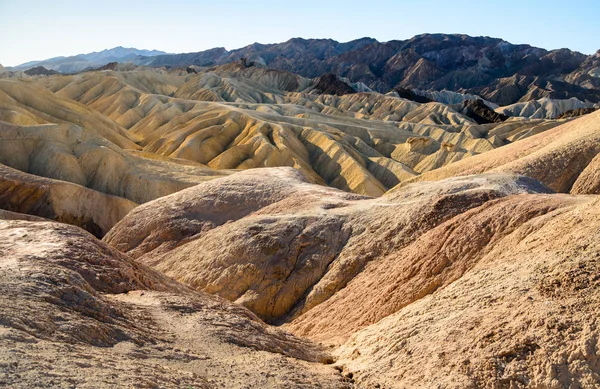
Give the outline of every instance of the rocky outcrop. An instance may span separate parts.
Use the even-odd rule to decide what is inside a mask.
[[[600,112],[596,112],[568,122],[545,132],[495,150],[457,162],[437,170],[428,172],[405,182],[437,180],[460,175],[477,174],[490,171],[497,172],[507,172],[525,175],[536,179],[558,192],[570,192],[578,178],[600,152]]]
[[[598,270],[598,201],[592,197],[547,196],[517,197],[485,207],[482,212],[471,212],[468,219],[473,223],[483,222],[486,212],[495,220],[482,229],[465,221],[460,224],[471,233],[449,224],[430,235],[431,243],[438,242],[439,255],[432,255],[432,262],[426,260],[431,246],[415,255],[424,260],[408,266],[403,276],[419,277],[425,273],[435,292],[402,308],[396,313],[354,334],[341,349],[339,363],[348,374],[352,373],[358,385],[366,387],[392,387],[449,386],[493,388],[502,385],[515,387],[542,386],[567,387],[571,385],[594,386],[598,376],[598,357],[595,346],[598,318],[594,311],[599,291],[598,283],[593,281]],[[465,271],[461,278],[444,287],[449,274]],[[420,292],[408,281],[395,279],[418,297]],[[372,286],[387,285],[385,281],[372,281]],[[386,304],[386,294],[379,298],[380,304]],[[389,268],[382,264],[381,270],[388,272]],[[388,294],[396,290],[389,284]],[[403,260],[408,253],[395,257]],[[406,294],[397,289],[396,296]],[[390,274],[389,281],[393,284],[394,276]],[[571,357],[563,361],[565,353]],[[555,373],[559,365],[561,374]]]
[[[59,74],[59,72],[52,70],[47,69],[42,66],[37,66],[24,71],[25,74],[31,76],[39,76],[37,75],[48,76],[58,74]]]
[[[577,69],[576,69],[566,77],[566,81],[570,83],[576,84],[587,89],[596,89],[600,88],[600,49],[595,54],[588,57],[581,63]]]
[[[351,86],[346,83],[342,81],[334,74],[328,73],[318,78],[315,86],[315,90],[317,93],[324,94],[336,95],[340,96],[348,94],[357,93]]]
[[[425,96],[419,95],[412,91],[412,90],[399,87],[394,88],[394,90],[398,95],[399,97],[420,103],[428,103],[433,101],[433,100]]]
[[[371,89],[385,93],[397,86],[410,89],[431,90],[439,91],[444,89],[477,95],[494,103],[504,105],[546,97],[554,99],[576,98],[596,102],[600,100],[597,72],[598,66],[597,56],[588,56],[566,49],[548,51],[526,45],[515,45],[497,38],[441,34],[423,34],[404,41],[377,42],[369,37],[345,43],[322,39],[307,39],[295,38],[280,44],[255,44],[231,51],[220,48],[197,53],[170,55],[147,58],[140,57],[135,59],[136,63],[151,66],[169,66],[184,67],[191,64],[203,66],[229,63],[244,57],[259,61],[270,68],[290,71],[312,79],[328,72],[347,78],[353,83],[361,82]]]
[[[102,52],[19,65],[16,70],[28,69],[36,65],[66,73],[71,73],[100,66],[112,61],[131,62],[137,65],[186,69],[190,65],[204,67],[227,64],[243,60],[273,69],[293,72],[308,78],[315,78],[330,73],[346,78],[352,83],[361,83],[375,91],[386,93],[397,87],[437,91],[446,90],[476,95],[501,106],[543,98],[560,99],[576,98],[596,103],[600,100],[599,55],[588,56],[566,49],[548,51],[527,45],[515,45],[497,38],[441,34],[423,34],[404,41],[378,42],[370,37],[344,43],[337,42],[330,39],[309,39],[295,38],[279,44],[255,44],[229,51],[223,48],[216,48],[197,53],[169,54],[118,48]]]
[[[549,190],[531,180],[500,176],[483,177],[479,180],[461,179],[433,185],[423,184],[374,200],[310,184],[294,169],[277,168],[237,173],[225,179],[215,180],[138,207],[114,227],[104,240],[112,246],[195,288],[213,293],[244,305],[269,322],[288,321],[326,300],[341,289],[373,259],[407,244],[429,228],[456,214],[495,198],[514,193]],[[324,327],[314,331],[328,332]]]
[[[444,89],[440,91],[430,90],[414,90],[413,92],[421,96],[424,96],[429,99],[445,104],[454,106],[463,104],[466,100],[478,100],[482,98],[476,95],[465,93],[456,92]],[[484,104],[493,109],[499,108],[500,107],[496,104],[486,100],[483,100]]]
[[[93,71],[99,71],[110,70],[114,71],[118,69],[118,62],[111,62],[92,70]]]
[[[581,194],[600,194],[600,152],[585,168],[578,177],[573,186],[570,193]]]
[[[473,119],[473,120],[479,124],[500,123],[506,121],[508,118],[508,116],[498,113],[494,111],[484,103],[480,98],[476,100],[467,100],[463,102],[459,111],[458,112]]]
[[[543,98],[541,99],[519,103],[497,108],[495,112],[513,117],[524,117],[534,119],[555,119],[562,118],[563,113],[570,111],[582,110],[586,110],[590,108],[594,108],[594,104],[592,103],[581,101],[575,98],[564,100]]]
[[[556,119],[562,119],[573,118],[589,114],[594,112],[598,108],[577,108],[579,109],[574,109],[566,111],[557,116]]]
[[[594,197],[555,194],[534,179],[504,174],[457,177],[442,181],[417,183],[393,190],[379,199],[362,198],[309,184],[290,169],[264,169],[259,172],[246,171],[198,186],[137,208],[113,229],[105,240],[113,246],[136,255],[137,259],[195,288],[219,295],[245,306],[267,320],[282,324],[294,333],[339,348],[338,368],[362,386],[395,388],[452,382],[491,388],[501,381],[515,386],[525,378],[531,382],[587,382],[598,374],[595,353],[586,346],[597,336],[593,304],[600,290],[590,279],[597,266],[597,202]],[[553,362],[566,348],[574,354],[560,377],[553,376]],[[564,336],[564,331],[575,331],[576,337]],[[238,201],[243,192],[248,205]],[[519,374],[510,373],[518,366]]]

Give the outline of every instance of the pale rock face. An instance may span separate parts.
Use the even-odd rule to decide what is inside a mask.
[[[15,126],[13,136],[4,135],[2,163],[26,172],[71,182],[139,203],[146,202],[213,178],[229,174],[229,170],[290,166],[302,171],[311,182],[370,196],[380,196],[387,190],[420,174],[550,129],[561,122],[541,119],[521,120],[491,125],[479,125],[449,106],[439,103],[420,104],[394,97],[371,92],[340,96],[314,94],[314,81],[288,72],[231,64],[193,74],[155,69],[112,70],[89,72],[75,75],[42,77],[28,82],[12,79],[0,81],[0,119]],[[434,146],[413,153],[407,145],[408,140],[417,137],[426,139]],[[38,149],[42,150],[30,163],[26,157]]]
[[[533,119],[553,119],[568,111],[585,108],[594,108],[594,103],[581,101],[577,98],[573,98],[564,100],[551,99],[547,98],[542,98],[542,99],[524,102],[521,102],[502,107],[496,108],[496,112],[515,117],[525,117]]]
[[[468,100],[473,100],[482,99],[481,96],[469,94],[460,93],[444,89],[440,91],[428,90],[418,90],[414,91],[419,95],[424,96],[430,99],[444,104],[451,105],[459,105]],[[485,105],[493,109],[500,108],[497,104],[484,100]]]
[[[579,194],[600,194],[600,154],[598,154],[585,168],[581,173],[573,185],[570,193]]]
[[[100,192],[119,197],[138,203],[142,203],[193,185],[216,176],[222,176],[229,173],[209,170],[202,166],[186,165],[165,159],[147,158],[137,153],[122,149],[103,138],[79,126],[50,124],[34,126],[15,126],[0,122],[0,163],[28,173],[85,186]]]
[[[535,217],[504,230],[503,237],[495,236],[479,249],[479,258],[459,280],[354,334],[340,350],[340,363],[349,371],[353,371],[359,385],[389,387],[420,387],[424,385],[472,387],[495,387],[501,381],[516,387],[568,387],[572,385],[594,388],[599,380],[597,338],[598,315],[595,311],[598,301],[598,284],[592,281],[599,270],[598,223],[598,200],[590,197],[576,199],[562,196],[554,200],[550,197],[530,199],[539,205],[531,208],[536,214],[545,206],[550,206],[549,212],[536,217],[525,210],[517,215],[530,215]],[[457,258],[452,265],[460,268],[462,260]],[[469,235],[469,241],[480,242],[475,235]]]
[[[308,185],[305,178],[296,169],[255,169],[237,173],[220,180],[207,182],[196,189],[196,187],[181,191],[170,196],[158,199],[150,204],[134,209],[130,218],[122,220],[119,229],[113,229],[105,239],[122,251],[136,257],[155,250],[169,250],[186,241],[199,233],[241,218],[277,201],[284,199],[286,195],[305,188],[322,192],[329,192],[329,188]],[[157,217],[142,225],[137,222],[152,208],[169,212],[155,212]],[[339,192],[340,196],[350,198],[359,196]],[[266,182],[265,177],[272,178]],[[168,229],[162,228],[168,224]]]

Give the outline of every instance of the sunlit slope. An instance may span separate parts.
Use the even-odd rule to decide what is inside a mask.
[[[600,152],[600,112],[596,112],[568,122],[543,133],[490,152],[448,166],[422,175],[414,179],[419,181],[432,180],[438,180],[452,176],[473,174],[490,171],[499,172],[510,172],[526,175],[539,180],[558,192],[591,193],[598,193],[598,176],[595,169],[598,165],[597,157]]]
[[[0,208],[16,213],[33,215],[74,225],[81,227],[99,237],[103,236],[120,220],[130,211],[138,205],[126,199],[108,195],[68,182],[41,177],[16,170],[4,165],[0,164]]]
[[[142,203],[177,191],[215,177],[229,173],[225,171],[219,172],[198,164],[182,164],[156,158],[147,158],[139,154],[121,148],[95,133],[82,127],[70,124],[48,124],[33,126],[18,126],[0,122],[0,163],[28,173],[73,183],[93,189],[100,192],[125,198],[137,203]]]
[[[74,100],[105,116],[127,131],[129,137],[146,152],[200,163],[214,169],[243,169],[263,167],[292,166],[302,171],[311,181],[362,194],[378,196],[394,186],[417,175],[504,145],[555,126],[557,121],[512,119],[504,123],[481,125],[441,103],[420,104],[400,98],[373,93],[360,93],[341,96],[321,95],[314,92],[314,81],[290,73],[232,64],[191,75],[150,69],[92,72],[75,75],[39,78],[35,83],[53,91],[58,98],[69,101]]]
[[[122,148],[139,149],[129,134],[125,129],[95,110],[73,100],[61,98],[46,89],[27,81],[7,80],[0,80],[0,120],[19,125],[31,125],[51,123],[60,124],[70,123],[92,130],[97,134]],[[56,77],[57,81],[61,81],[61,77]]]

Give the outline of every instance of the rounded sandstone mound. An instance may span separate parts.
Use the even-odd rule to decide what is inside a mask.
[[[371,261],[404,247],[429,229],[461,213],[497,198],[519,193],[548,193],[549,189],[531,179],[502,174],[452,179],[437,183],[420,183],[378,199],[374,199],[308,183],[298,171],[289,167],[245,171],[205,183],[143,205],[135,209],[116,225],[105,238],[106,242],[192,287],[219,295],[248,307],[265,320],[272,322],[289,321],[328,299],[341,289]]]
[[[248,307],[260,317],[302,336],[337,348],[337,367],[362,387],[408,388],[445,386],[496,388],[499,381],[517,389],[535,383],[542,387],[565,387],[568,381],[587,388],[600,374],[595,348],[598,320],[594,312],[600,289],[595,276],[600,256],[597,197],[556,194],[539,182],[523,176],[501,173],[455,177],[433,182],[421,182],[394,189],[380,198],[364,197],[310,184],[292,169],[276,168],[241,172],[203,184],[141,206],[125,217],[105,238],[108,243],[134,254],[138,260],[196,289],[212,293]]]
[[[597,342],[600,322],[597,310],[600,299],[600,266],[599,203],[597,198],[587,196],[576,198],[560,195],[555,199],[531,199],[523,203],[524,209],[511,209],[505,220],[515,220],[529,214],[530,218],[519,224],[509,223],[502,233],[494,232],[493,238],[475,251],[469,243],[466,252],[469,269],[456,281],[353,334],[341,348],[339,364],[347,371],[353,372],[358,384],[365,387],[415,388],[424,387],[497,388],[567,388],[571,387],[596,388],[600,379],[600,361]],[[444,244],[440,251],[452,267],[464,267],[464,260],[447,256],[458,247]],[[479,234],[471,234],[465,242],[481,242],[479,237],[489,233],[484,227]],[[439,267],[430,262],[429,273]],[[540,212],[543,207],[549,207],[547,213]],[[403,290],[415,289],[410,285]],[[477,256],[477,263],[471,262]]]

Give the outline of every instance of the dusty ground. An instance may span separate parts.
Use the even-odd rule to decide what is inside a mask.
[[[0,277],[2,281],[0,288],[0,379],[3,386],[18,388],[41,387],[196,387],[200,388],[291,387],[347,387],[345,380],[331,365],[331,356],[317,345],[280,330],[268,327],[247,310],[216,297],[193,291],[143,266],[137,265],[125,256],[111,249],[76,227],[49,222],[0,221]]]

